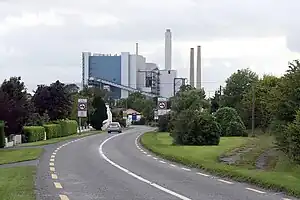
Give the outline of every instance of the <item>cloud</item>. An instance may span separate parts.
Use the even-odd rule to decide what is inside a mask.
[[[286,54],[290,53],[286,47],[295,52],[300,52],[300,29],[296,26],[300,16],[298,10],[300,2],[296,0],[285,1],[281,0],[248,0],[244,1],[234,0],[228,0],[222,3],[218,0],[146,0],[142,1],[134,0],[87,0],[83,1],[73,0],[56,0],[48,1],[28,0],[24,1],[16,0],[1,0],[0,5],[0,54],[0,80],[17,73],[32,84],[41,81],[50,82],[59,79],[70,81],[79,82],[81,74],[80,64],[80,56],[82,51],[92,51],[104,53],[119,53],[123,51],[134,51],[134,43],[139,41],[141,54],[145,55],[148,61],[157,62],[162,68],[164,64],[164,32],[166,28],[171,28],[173,35],[173,66],[179,70],[179,74],[186,76],[189,63],[189,48],[200,44],[203,48],[204,65],[206,70],[204,79],[220,82],[228,76],[230,66],[233,71],[246,65],[253,65],[261,74],[265,71],[274,71],[274,66],[278,67],[288,59]],[[213,74],[216,70],[219,74]]]

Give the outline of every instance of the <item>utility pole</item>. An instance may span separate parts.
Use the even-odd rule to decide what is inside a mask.
[[[256,136],[254,135],[255,121],[255,88],[256,87],[252,86],[252,136]]]

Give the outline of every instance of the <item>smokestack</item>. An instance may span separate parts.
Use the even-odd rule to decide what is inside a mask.
[[[194,81],[195,83],[194,78],[194,48],[191,48],[190,51],[190,84],[193,88],[194,86]]]
[[[138,55],[138,43],[136,43],[136,55]]]
[[[167,70],[171,70],[171,68],[172,62],[171,64],[172,58],[172,36],[171,31],[170,29],[166,29],[165,36],[165,69]]]
[[[197,46],[197,70],[196,75],[197,79],[196,77],[197,85],[196,83],[197,87],[195,88],[200,89],[201,89],[201,81],[202,83],[201,76],[201,46]]]

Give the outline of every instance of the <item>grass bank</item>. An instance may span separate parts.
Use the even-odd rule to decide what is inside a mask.
[[[243,166],[235,166],[223,164],[218,162],[219,156],[223,155],[239,147],[248,145],[259,139],[255,138],[240,138],[238,137],[222,138],[219,146],[180,146],[172,145],[172,139],[169,135],[169,133],[162,133],[151,132],[143,134],[140,140],[143,146],[154,153],[164,158],[190,166],[206,170],[220,176],[228,177],[238,181],[242,181],[247,182],[278,191],[282,191],[295,196],[300,196],[300,167],[291,163],[282,155],[278,157],[277,163],[272,171],[265,171],[253,169]]]
[[[45,145],[52,144],[68,140],[73,139],[80,138],[92,135],[98,134],[104,132],[102,131],[91,131],[89,132],[83,133],[79,135],[80,134],[76,134],[64,137],[50,139],[48,140],[39,141],[30,143],[25,143],[18,145],[21,146],[40,146]]]
[[[6,164],[19,162],[33,160],[37,159],[41,154],[43,151],[43,149],[41,148],[25,148],[23,149],[4,149],[0,150],[0,165],[2,164]]]
[[[4,168],[0,168],[0,194],[1,200],[20,200],[18,199],[27,200],[35,200],[34,187],[34,185],[35,167],[29,166],[31,167],[22,167]]]

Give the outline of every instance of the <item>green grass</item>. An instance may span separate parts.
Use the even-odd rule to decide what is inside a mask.
[[[92,135],[98,134],[104,132],[102,131],[90,131],[90,132],[79,134],[81,135],[77,134],[76,134],[64,137],[50,139],[48,140],[39,141],[30,143],[25,143],[18,145],[21,146],[40,146],[45,145],[52,144],[68,140],[78,138],[80,138]]]
[[[169,133],[158,133],[150,132],[144,134],[141,138],[141,142],[144,147],[157,154],[167,159],[174,161],[193,167],[200,168],[220,176],[225,176],[239,181],[243,181],[255,184],[263,187],[285,192],[292,195],[300,196],[300,167],[288,161],[288,159],[282,155],[278,157],[278,160],[273,171],[265,171],[252,169],[242,166],[235,166],[223,164],[218,162],[219,156],[228,153],[236,148],[248,145],[259,139],[257,138],[237,138],[239,137],[221,138],[220,146],[180,146],[172,145],[172,139],[169,135]]]
[[[20,162],[24,161],[33,160],[37,159],[41,154],[43,151],[43,149],[41,148],[25,148],[21,149],[6,149],[0,150],[0,165],[2,164],[6,164]]]
[[[4,168],[0,168],[0,194],[1,200],[35,200],[34,187],[34,185],[35,167],[29,166],[31,167],[22,167]]]

